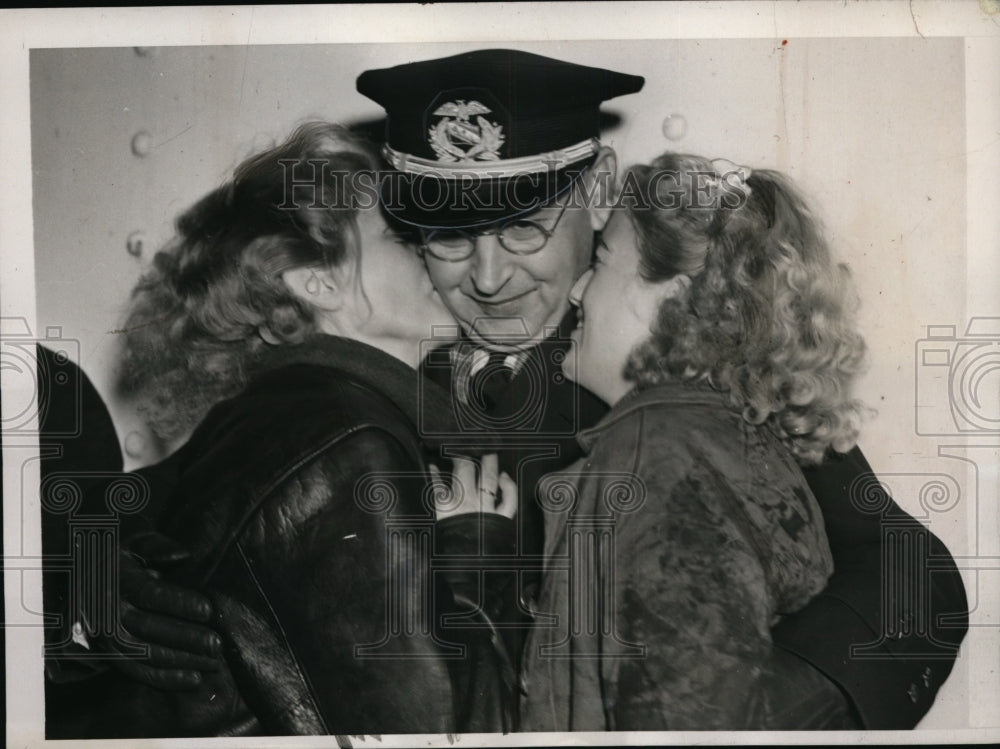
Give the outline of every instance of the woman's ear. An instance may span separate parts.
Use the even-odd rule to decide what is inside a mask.
[[[668,299],[677,299],[685,297],[691,285],[691,280],[689,276],[682,273],[677,273],[674,277],[652,284],[658,297],[657,308]]]
[[[616,197],[617,159],[615,152],[610,147],[602,146],[593,164],[581,177],[584,182],[585,194],[589,196],[589,203],[588,208],[591,224],[594,231],[599,231],[603,230],[611,215],[611,211]]]
[[[648,281],[637,275],[625,297],[630,308],[637,318],[652,325],[657,317],[661,305],[668,299],[683,297],[692,283],[690,277],[684,274],[678,274],[671,278],[666,280],[654,282]]]
[[[664,295],[662,299],[679,297],[685,296],[692,283],[690,276],[684,273],[678,273],[672,278],[662,283],[670,285],[664,287]]]
[[[283,272],[281,276],[282,280],[295,296],[310,306],[326,311],[337,311],[344,305],[344,295],[341,283],[334,276],[329,269],[313,266],[306,266],[291,269]]]

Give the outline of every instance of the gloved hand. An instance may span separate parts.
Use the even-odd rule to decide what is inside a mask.
[[[146,685],[165,690],[184,690],[197,688],[201,684],[204,672],[217,670],[221,662],[222,639],[209,625],[213,614],[211,601],[200,592],[163,581],[161,572],[185,560],[190,554],[171,539],[155,531],[147,531],[129,538],[119,553],[119,598],[117,602],[121,625],[117,637],[97,637],[96,646],[113,657],[110,663],[131,678]],[[148,656],[135,657],[136,645],[148,647]]]

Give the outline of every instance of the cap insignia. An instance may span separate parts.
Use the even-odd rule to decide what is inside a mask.
[[[489,108],[477,101],[456,100],[442,105],[433,112],[433,116],[442,116],[441,120],[429,128],[428,141],[439,161],[448,162],[480,160],[485,161],[495,161],[500,159],[499,152],[505,141],[502,126],[495,122],[489,122],[481,115],[491,113]],[[475,123],[470,120],[475,115]]]

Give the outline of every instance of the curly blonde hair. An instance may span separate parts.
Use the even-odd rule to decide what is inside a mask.
[[[175,237],[154,257],[151,269],[136,283],[126,315],[119,381],[120,390],[138,397],[146,420],[159,438],[169,441],[184,435],[216,403],[241,391],[263,352],[274,345],[300,343],[318,332],[313,310],[299,300],[280,279],[283,272],[301,266],[343,267],[358,251],[356,216],[358,203],[357,184],[344,176],[380,167],[374,151],[365,141],[338,125],[313,121],[298,127],[285,142],[246,160],[234,170],[233,178],[201,199],[177,218]]]
[[[866,347],[853,322],[857,299],[847,266],[833,262],[829,248],[810,210],[787,178],[775,171],[757,170],[740,186],[714,170],[712,162],[701,157],[666,153],[648,165],[631,168],[630,179],[649,191],[656,208],[632,207],[630,213],[639,238],[640,272],[647,280],[661,281],[683,273],[692,281],[685,293],[662,303],[652,328],[654,334],[631,353],[625,376],[642,388],[668,380],[704,381],[729,394],[730,402],[750,424],[768,424],[802,464],[818,463],[829,448],[845,453],[854,446],[865,409],[851,394],[853,382],[865,367]],[[664,170],[672,175],[672,181],[662,180]],[[709,194],[712,200],[692,199]]]

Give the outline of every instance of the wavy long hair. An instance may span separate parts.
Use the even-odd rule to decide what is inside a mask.
[[[654,334],[631,353],[625,376],[642,388],[669,380],[704,381],[729,394],[730,403],[750,424],[770,426],[802,464],[818,462],[830,447],[842,453],[854,447],[866,409],[852,395],[853,382],[864,369],[867,347],[855,327],[854,316],[858,302],[847,266],[836,263],[811,211],[787,178],[775,171],[755,170],[744,182],[717,171],[712,162],[701,157],[666,153],[648,165],[631,168],[629,177],[649,194],[657,208],[636,205],[629,211],[639,238],[640,275],[656,282],[684,273],[691,281],[685,292],[662,303],[652,328]]]
[[[314,121],[298,127],[285,142],[242,161],[229,181],[202,198],[177,218],[175,237],[154,257],[150,269],[134,287],[126,314],[119,389],[138,398],[152,431],[167,442],[185,434],[217,402],[242,390],[262,352],[270,346],[302,342],[318,332],[313,310],[297,298],[282,281],[282,273],[293,268],[314,265],[345,269],[354,267],[359,250],[356,219],[358,203],[367,199],[351,176],[380,166],[374,151],[365,141],[338,125]]]

